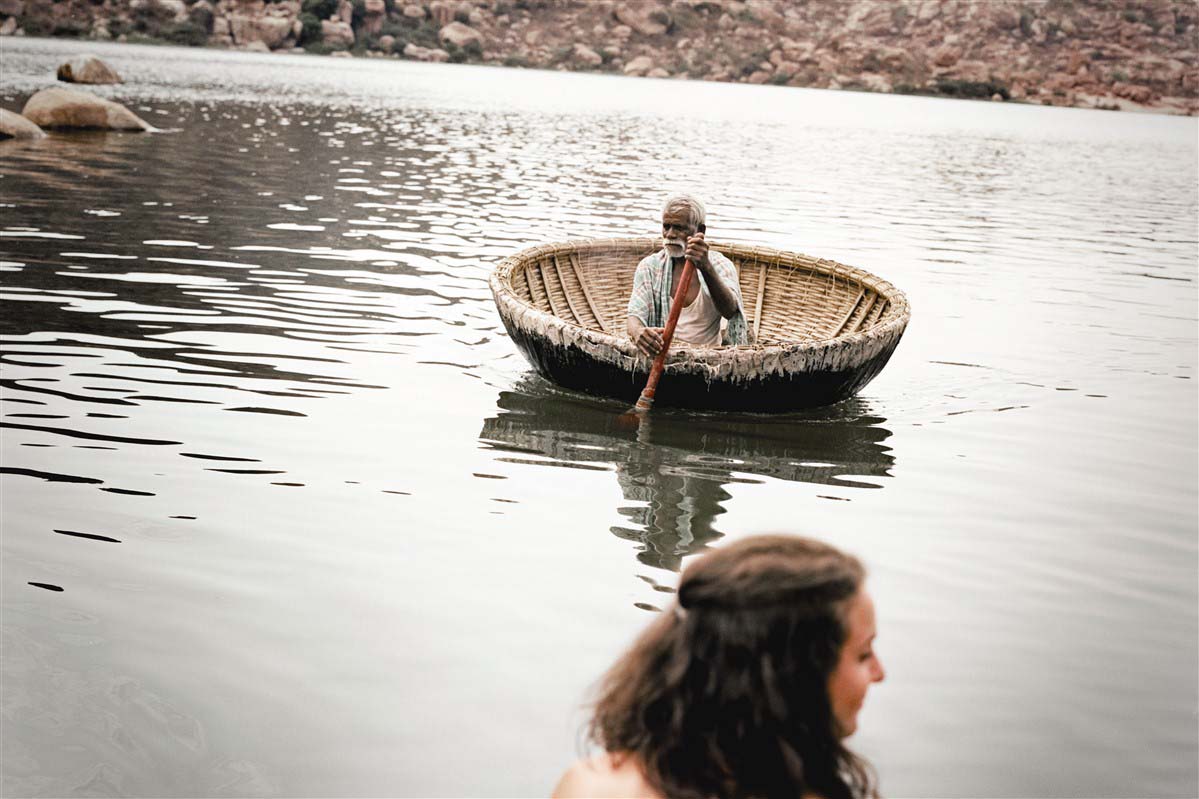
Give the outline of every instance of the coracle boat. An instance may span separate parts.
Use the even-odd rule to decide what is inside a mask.
[[[753,344],[700,349],[678,341],[672,346],[654,405],[724,411],[781,412],[832,404],[854,395],[878,374],[891,356],[911,316],[905,295],[891,284],[867,272],[844,264],[770,248],[713,242],[709,246],[729,258],[738,268],[743,307]],[[633,403],[644,386],[652,362],[625,335],[626,310],[637,262],[662,246],[660,238],[626,238],[559,242],[532,247],[504,259],[491,274],[490,284],[501,319],[513,341],[541,376],[564,387]]]

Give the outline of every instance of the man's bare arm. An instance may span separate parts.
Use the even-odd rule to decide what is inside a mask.
[[[708,247],[703,233],[699,232],[688,239],[685,255],[692,259],[701,274],[709,293],[719,313],[726,319],[731,317],[740,309],[736,294],[727,286],[710,260],[708,253]]]

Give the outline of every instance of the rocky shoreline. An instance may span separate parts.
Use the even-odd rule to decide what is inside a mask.
[[[0,0],[0,35],[69,36],[94,40],[150,41],[262,51],[303,52],[615,73],[625,75],[948,96],[1054,105],[1199,115],[1199,6],[1191,0],[617,0],[143,0]]]

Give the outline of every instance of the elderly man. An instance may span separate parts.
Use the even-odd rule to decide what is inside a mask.
[[[683,272],[685,259],[690,258],[695,265],[698,277],[691,282],[674,334],[674,339],[699,347],[718,347],[724,344],[748,344],[748,330],[742,309],[738,275],[734,266],[724,255],[709,249],[704,237],[705,211],[702,203],[690,195],[674,195],[667,199],[662,211],[663,249],[645,258],[638,264],[627,312],[627,333],[641,351],[649,357],[656,357],[662,349],[664,326],[670,310],[671,299]]]

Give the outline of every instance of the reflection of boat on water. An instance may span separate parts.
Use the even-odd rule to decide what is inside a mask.
[[[672,467],[733,481],[732,472],[772,477],[783,480],[851,487],[877,487],[876,483],[860,481],[854,477],[886,477],[895,460],[883,442],[892,434],[882,426],[886,419],[869,414],[867,402],[855,399],[832,407],[781,416],[716,414],[704,415],[659,409],[643,418],[640,428],[633,432],[619,424],[619,415],[628,408],[576,394],[556,391],[539,380],[525,380],[512,391],[501,392],[497,404],[501,413],[485,421],[480,437],[514,450],[537,452],[564,463],[625,462],[635,452],[645,448],[662,449]]]
[[[497,415],[484,421],[479,438],[502,451],[543,455],[551,460],[537,462],[550,467],[585,467],[591,464],[613,464],[625,499],[640,504],[618,509],[633,525],[611,527],[613,534],[643,544],[639,559],[649,565],[676,571],[680,559],[722,535],[712,527],[728,497],[725,484],[752,481],[754,476],[848,488],[879,488],[878,478],[888,477],[895,460],[885,443],[891,434],[880,417],[870,415],[867,402],[853,399],[837,406],[783,416],[699,415],[661,409],[643,419],[639,428],[631,430],[617,422],[624,407],[578,394],[562,392],[534,377],[499,395]]]
[[[770,248],[713,243],[737,268],[746,319],[756,343],[732,347],[690,348],[679,343],[672,349],[656,400],[659,406],[762,412],[780,412],[832,404],[854,395],[882,370],[901,338],[911,313],[904,294],[889,283],[865,271],[839,263]],[[650,365],[624,333],[627,305],[637,262],[660,246],[659,240],[645,238],[572,241],[532,247],[506,259],[498,265],[489,280],[498,310],[510,337],[538,372],[558,385],[632,402],[644,384]]]

